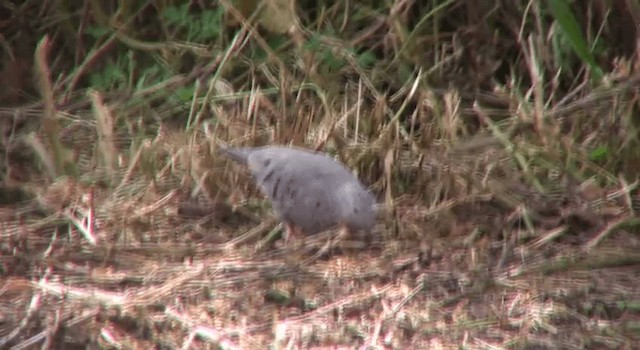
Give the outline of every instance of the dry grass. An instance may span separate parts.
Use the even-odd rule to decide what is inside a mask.
[[[257,17],[225,0],[211,7],[224,19],[204,44],[157,14],[164,5],[153,1],[141,9],[100,7],[96,1],[70,10],[28,1],[13,10],[4,43],[17,58],[5,57],[0,78],[12,83],[0,91],[3,118],[0,265],[0,348],[58,348],[383,349],[603,349],[634,349],[640,341],[639,129],[638,48],[624,34],[625,24],[639,16],[614,17],[622,11],[640,14],[634,6],[603,11],[598,1],[591,7],[573,9],[587,31],[612,40],[599,59],[605,69],[601,81],[589,63],[566,52],[557,25],[538,4],[517,1],[494,7],[481,2],[439,2],[439,8],[403,0],[378,8],[368,4],[328,4],[315,10],[300,0],[298,18],[283,9]],[[330,251],[322,250],[333,232],[306,238],[303,244],[283,247],[279,239],[280,226],[245,171],[216,154],[217,145],[291,144],[331,152],[369,184],[385,208],[371,237],[352,236]],[[37,17],[36,33],[54,33],[26,41],[16,29],[16,15]],[[87,31],[96,23],[113,27],[97,38],[78,37],[74,25]]]

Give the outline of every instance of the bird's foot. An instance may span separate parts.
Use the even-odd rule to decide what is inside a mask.
[[[301,241],[301,237],[302,235],[299,229],[294,225],[290,223],[285,223],[284,242],[284,247],[292,247],[296,245],[296,243],[302,242]]]

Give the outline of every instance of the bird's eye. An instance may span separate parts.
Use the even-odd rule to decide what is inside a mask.
[[[271,162],[271,159],[267,159],[263,161],[263,167],[265,167],[265,168],[269,166]]]

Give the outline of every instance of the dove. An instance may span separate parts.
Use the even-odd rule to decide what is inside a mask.
[[[376,200],[372,194],[348,168],[327,155],[300,148],[280,146],[266,146],[254,148],[220,148],[221,153],[240,164],[246,165],[253,178],[260,189],[270,200],[272,208],[281,221],[285,224],[287,238],[299,232],[309,235],[315,234],[338,226],[347,232],[364,231],[370,234],[376,219]]]

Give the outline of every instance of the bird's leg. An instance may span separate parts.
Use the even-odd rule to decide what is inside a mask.
[[[289,222],[285,222],[285,230],[284,245],[287,246],[289,245],[289,241],[297,241],[297,236],[299,236],[299,231],[295,225]]]

